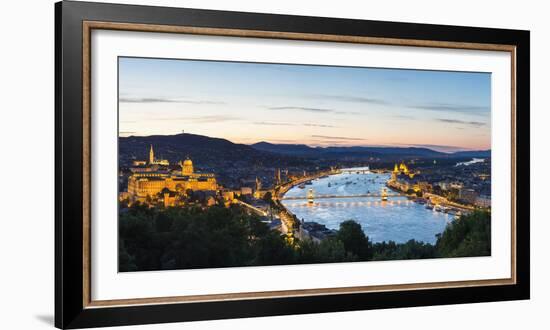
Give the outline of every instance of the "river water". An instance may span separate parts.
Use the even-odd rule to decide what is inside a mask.
[[[305,199],[296,200],[286,199],[282,201],[286,208],[301,220],[317,222],[331,229],[338,229],[341,222],[352,219],[359,223],[371,241],[378,242],[391,240],[400,243],[413,239],[433,244],[436,240],[435,235],[442,232],[452,219],[451,215],[427,209],[422,205],[411,201],[404,197],[389,197],[387,202],[383,202],[380,197],[317,198],[312,205]],[[369,193],[380,194],[391,174],[359,173],[343,173],[313,180],[311,185],[306,185],[305,188],[294,187],[286,193],[284,197],[306,197],[309,189],[313,189],[314,196],[326,195],[337,196],[346,196],[363,195]]]

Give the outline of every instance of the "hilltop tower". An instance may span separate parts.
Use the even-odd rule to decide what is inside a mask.
[[[149,158],[149,164],[151,165],[153,164],[155,160],[153,147],[151,143],[150,147]]]

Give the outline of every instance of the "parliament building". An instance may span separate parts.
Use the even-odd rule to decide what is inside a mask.
[[[131,202],[141,201],[142,202],[146,201],[147,197],[155,197],[165,189],[175,193],[184,194],[187,190],[200,191],[216,191],[218,187],[214,174],[204,173],[194,173],[193,162],[188,158],[184,161],[179,163],[181,170],[175,171],[164,170],[158,167],[160,162],[155,159],[152,145],[151,147],[147,170],[143,171],[134,171],[132,175],[128,178],[128,195]]]

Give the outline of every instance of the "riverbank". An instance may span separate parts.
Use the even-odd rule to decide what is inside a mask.
[[[443,210],[447,211],[451,211],[455,213],[461,212],[462,213],[469,213],[475,210],[475,207],[470,205],[466,205],[451,201],[444,197],[433,193],[424,192],[420,191],[421,195],[420,198],[416,193],[412,194],[407,194],[407,191],[404,191],[400,186],[390,179],[386,183],[386,187],[396,192],[406,194],[409,198],[414,200],[418,202],[423,202],[429,206],[438,210],[439,206]]]
[[[281,201],[285,194],[291,189],[304,183],[323,177],[340,173],[338,170],[332,170],[328,171],[324,171],[312,174],[280,185],[275,187],[272,199],[275,205],[279,211],[278,215],[281,221],[281,232],[287,235],[287,241],[293,242],[295,235],[302,239],[299,231],[300,229],[300,223],[295,215],[287,209]]]

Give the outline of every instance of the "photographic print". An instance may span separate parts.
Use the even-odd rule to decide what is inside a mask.
[[[530,299],[530,133],[530,32],[519,30],[208,10],[63,1],[56,4],[55,73],[55,325],[63,329],[333,312]]]
[[[481,72],[435,71],[392,68],[380,68],[125,57],[118,57],[119,175],[118,256],[119,272],[349,262],[372,262],[394,260],[491,256],[491,73]]]

